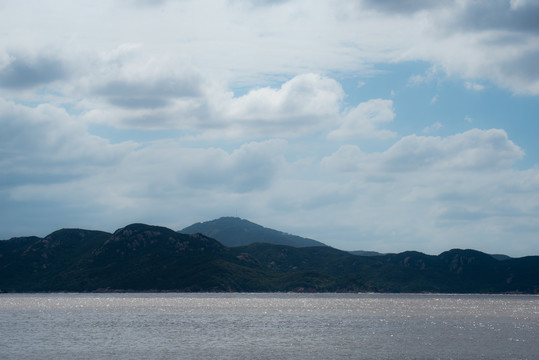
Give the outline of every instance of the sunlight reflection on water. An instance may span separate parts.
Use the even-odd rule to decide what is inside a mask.
[[[483,295],[403,295],[357,294],[171,294],[0,294],[0,350],[4,359],[100,359],[104,358],[127,359],[139,358],[178,359],[390,359],[408,359],[534,359],[539,352],[537,341],[539,318],[539,296]]]

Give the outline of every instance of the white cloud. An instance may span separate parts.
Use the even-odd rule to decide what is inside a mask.
[[[426,73],[424,74],[417,74],[413,75],[409,78],[408,83],[411,86],[415,86],[431,82],[441,77],[440,72],[440,70],[436,67],[438,66],[432,66],[424,72]]]
[[[184,139],[255,139],[279,137],[284,138],[295,138],[339,127],[328,136],[336,140],[355,138],[390,138],[396,136],[394,132],[380,128],[385,124],[391,122],[395,116],[391,100],[375,99],[370,100],[350,109],[345,109],[343,100],[345,96],[341,84],[334,79],[316,74],[310,73],[296,76],[277,87],[256,88],[241,96],[236,96],[231,92],[216,84],[211,84],[208,80],[187,75],[187,79],[198,79],[192,82],[173,77],[169,80],[161,77],[144,81],[120,81],[114,80],[101,87],[99,95],[107,99],[106,103],[87,102],[83,106],[95,108],[82,116],[89,123],[101,123],[122,128],[149,129],[174,129],[184,131],[188,134]],[[187,84],[184,90],[181,84]]]
[[[275,179],[285,167],[286,142],[282,140],[270,140],[259,143],[249,143],[229,152],[219,148],[183,148],[178,141],[162,140],[142,145],[127,143],[112,145],[101,139],[86,133],[69,132],[68,136],[73,136],[73,144],[64,144],[59,152],[65,156],[53,157],[55,144],[48,144],[49,148],[29,152],[24,160],[28,166],[21,170],[21,159],[11,156],[17,163],[0,162],[6,180],[0,190],[0,195],[6,203],[21,204],[32,203],[42,220],[47,219],[47,226],[67,226],[61,223],[62,219],[71,225],[89,228],[122,226],[133,221],[155,222],[164,225],[176,226],[186,216],[193,216],[193,209],[200,209],[206,213],[213,211],[219,216],[230,213],[230,206],[245,207],[245,195],[265,191],[274,184]],[[56,134],[58,129],[54,127],[39,129],[43,137]],[[14,207],[13,211],[22,216],[31,209]],[[48,204],[54,211],[38,208],[43,203]],[[76,143],[85,149],[85,153],[77,152]],[[73,214],[79,214],[80,218],[73,218]],[[41,162],[42,168],[35,168]]]
[[[3,127],[1,167],[4,181],[0,193],[2,200],[11,209],[1,223],[32,214],[48,232],[65,225],[113,230],[130,222],[141,221],[179,228],[204,219],[200,214],[216,217],[235,213],[266,225],[290,230],[328,242],[337,247],[352,249],[358,247],[382,251],[399,251],[409,249],[437,252],[456,246],[472,246],[487,251],[504,250],[503,239],[510,235],[534,240],[538,226],[539,174],[536,168],[523,171],[513,169],[513,165],[523,157],[523,151],[511,141],[503,130],[473,130],[447,137],[406,136],[386,150],[375,153],[364,152],[357,145],[344,145],[321,160],[307,160],[304,153],[295,161],[287,159],[294,145],[278,139],[247,143],[228,150],[221,148],[186,147],[178,140],[160,140],[143,144],[125,143],[113,145],[102,139],[88,134],[83,124],[63,110],[48,106],[31,108],[2,101],[0,118]],[[467,238],[481,241],[469,245]],[[32,142],[33,147],[22,146]],[[31,208],[20,205],[31,204]]]
[[[364,154],[358,146],[352,145],[344,145],[339,148],[338,151],[331,155],[323,158],[321,162],[322,167],[327,169],[331,171],[344,172],[354,172],[360,170],[364,165],[362,160],[367,158],[367,154]]]
[[[138,198],[164,197],[197,189],[209,189],[241,193],[267,188],[283,165],[286,145],[285,140],[270,140],[259,143],[253,142],[245,144],[231,152],[216,148],[183,148],[178,141],[163,140],[142,144],[131,141],[112,145],[105,139],[89,134],[84,124],[63,110],[47,105],[31,108],[0,100],[0,125],[3,130],[0,134],[0,164],[4,181],[0,190],[6,191],[11,199],[20,201],[41,200],[56,202],[97,204],[120,208],[126,204],[136,205]]]
[[[326,168],[347,173],[359,172],[367,176],[378,176],[382,178],[395,178],[395,176],[417,176],[418,181],[433,176],[442,178],[446,176],[451,178],[453,174],[463,174],[464,178],[472,174],[489,174],[503,170],[510,170],[513,164],[524,156],[524,152],[509,139],[505,131],[496,129],[484,130],[474,129],[462,133],[446,137],[420,136],[413,135],[404,137],[384,152],[367,154],[363,152],[356,146],[347,145],[342,147],[335,153],[323,159],[322,163]]]
[[[357,3],[307,2],[283,2],[273,6],[244,6],[242,2],[211,2],[212,12],[205,11],[211,4],[205,1],[158,1],[156,6],[127,6],[123,1],[97,5],[86,2],[31,2],[23,6],[15,1],[5,1],[3,6],[11,16],[4,17],[0,28],[4,51],[21,54],[40,48],[51,48],[64,57],[57,64],[51,56],[32,63],[26,58],[18,57],[11,69],[16,71],[5,79],[8,83],[27,86],[23,78],[12,75],[24,68],[30,70],[18,75],[43,74],[41,65],[53,69],[47,76],[62,80],[66,66],[75,70],[90,56],[107,53],[123,44],[136,44],[154,59],[168,59],[173,63],[195,66],[208,77],[240,84],[264,83],[283,75],[290,77],[299,73],[359,72],[368,73],[376,63],[392,63],[406,61],[428,61],[437,72],[466,79],[488,80],[517,93],[538,94],[539,75],[536,70],[539,28],[536,19],[539,8],[536,2],[496,0],[488,3],[464,0],[437,2],[383,2],[364,1]],[[411,83],[428,81],[432,73],[410,78]],[[86,74],[100,74],[99,69],[85,68]],[[32,18],[28,8],[45,15]],[[51,80],[37,76],[34,81]],[[19,19],[33,19],[24,23]],[[74,63],[67,66],[65,60]]]
[[[150,108],[150,109],[168,106],[169,102],[176,98],[192,98],[200,95],[200,82],[195,76],[189,75],[177,77],[163,74],[163,76],[158,77],[135,79],[124,79],[110,80],[102,86],[95,90],[96,95],[103,96],[112,104],[119,107],[139,109]]]
[[[522,172],[513,167],[525,154],[502,130],[473,130],[445,137],[419,136],[415,119],[404,117],[394,124],[395,108],[407,108],[402,99],[424,87],[437,86],[445,102],[429,109],[434,111],[452,100],[444,85],[455,79],[471,90],[481,90],[485,84],[501,86],[517,94],[539,95],[537,2],[531,1],[337,1],[191,1],[139,0],[100,2],[60,0],[56,2],[6,0],[1,2],[0,41],[0,175],[1,229],[31,219],[52,231],[62,226],[119,227],[133,221],[153,222],[179,228],[192,222],[229,214],[240,208],[240,215],[267,225],[283,226],[348,249],[358,246],[386,252],[410,249],[440,251],[477,239],[473,246],[485,250],[503,250],[503,239],[521,237],[527,249],[537,249],[539,176],[536,167]],[[170,131],[165,140],[113,143],[88,132],[89,125],[106,125],[126,138],[149,130]],[[385,79],[398,80],[410,76],[389,74],[400,63],[429,69],[408,79],[408,90],[392,84],[391,100],[381,99]],[[453,129],[446,118],[434,119],[424,132]],[[354,81],[355,94],[345,94],[346,78]],[[379,139],[393,139],[390,147],[385,149]],[[395,129],[409,135],[398,139]],[[468,108],[454,118],[463,118]]]
[[[223,110],[223,120],[242,127],[243,137],[248,134],[252,136],[273,134],[283,136],[298,136],[327,126],[338,117],[344,93],[340,84],[332,79],[315,74],[304,74],[296,77],[284,83],[280,89],[264,88],[253,90],[241,97],[233,98],[226,104],[222,104]]]
[[[509,139],[505,131],[496,129],[486,130],[473,129],[464,133],[443,138],[435,137],[407,136],[402,138],[398,142],[385,152],[380,165],[384,167],[389,171],[415,171],[427,168],[459,170],[484,170],[504,168],[525,156],[524,152]]]
[[[465,82],[465,85],[466,89],[476,91],[480,91],[484,90],[485,87],[482,85],[477,83],[471,82],[467,81],[469,82]]]
[[[504,131],[494,129],[488,130],[476,129],[445,138],[409,136],[400,140],[388,150],[378,153],[365,153],[355,146],[343,146],[338,151],[322,160],[324,171],[339,173],[346,182],[350,198],[350,204],[341,206],[340,216],[348,212],[353,215],[333,220],[345,227],[354,227],[353,221],[357,221],[357,231],[368,233],[372,248],[380,248],[387,241],[382,239],[393,238],[405,248],[413,248],[413,244],[423,238],[433,248],[470,247],[469,238],[482,238],[483,248],[504,247],[505,237],[515,231],[512,237],[528,236],[526,230],[519,231],[515,230],[516,223],[531,221],[534,227],[539,225],[533,218],[539,209],[532,203],[539,198],[538,170],[517,171],[512,167],[523,155],[523,151],[508,139]],[[522,183],[530,185],[520,189]],[[528,176],[536,177],[533,181]]]
[[[431,125],[426,127],[421,131],[424,133],[430,133],[435,132],[443,127],[442,123],[440,122],[436,122]]]
[[[40,176],[50,173],[67,175],[80,174],[82,169],[86,169],[84,173],[96,167],[111,166],[115,164],[119,157],[134,149],[134,143],[126,143],[119,145],[111,145],[104,139],[88,134],[85,125],[76,119],[68,115],[64,109],[48,105],[40,105],[35,108],[31,108],[19,105],[0,99],[0,125],[2,129],[0,136],[0,154],[2,154],[2,171],[5,176],[30,175],[38,181]]]
[[[383,1],[369,0],[362,0],[362,4],[368,8],[372,8],[378,11],[393,14],[407,14],[434,9],[441,7],[446,7],[454,4],[454,0],[442,0],[433,2],[428,0],[387,0]]]
[[[230,154],[220,149],[177,149],[182,152],[182,157],[176,157],[176,162],[178,167],[177,176],[180,183],[184,186],[196,189],[210,189],[214,191],[221,188],[226,191],[242,193],[256,191],[266,188],[270,185],[279,170],[283,167],[286,142],[279,140],[271,140],[261,143],[251,143],[245,144]]]
[[[397,133],[387,130],[378,128],[379,124],[391,122],[395,116],[393,109],[393,104],[391,100],[377,99],[373,99],[366,102],[362,103],[348,111],[342,120],[342,124],[338,129],[334,130],[328,134],[328,138],[334,140],[338,140],[358,138],[378,138],[383,139],[395,137]]]
[[[48,84],[56,81],[64,79],[68,76],[68,72],[61,60],[54,56],[50,55],[48,56],[44,54],[37,58],[32,58],[31,56],[19,54],[14,54],[8,58],[0,69],[0,87],[11,90],[22,90]]]

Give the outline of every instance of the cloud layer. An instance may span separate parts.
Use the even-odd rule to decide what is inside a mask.
[[[108,78],[94,91],[121,105],[134,104],[133,98],[140,98],[140,106],[158,106],[171,96],[183,96],[197,93],[195,78],[170,79],[162,75],[175,74],[179,64],[195,66],[212,75],[230,74],[234,81],[252,85],[286,73],[288,77],[304,72],[352,71],[369,72],[376,62],[429,61],[447,73],[466,79],[478,79],[495,83],[516,93],[539,94],[539,76],[536,65],[539,44],[537,18],[539,6],[533,1],[410,1],[317,2],[313,4],[297,1],[258,2],[224,1],[217,2],[166,1],[152,2],[134,2],[113,1],[106,7],[93,7],[87,2],[39,2],[25,6],[12,1],[2,2],[11,15],[3,18],[4,48],[0,63],[0,85],[6,88],[25,88],[67,78],[67,69],[74,70],[71,76],[108,75],[90,67],[103,65],[91,60],[92,54],[116,54],[116,63],[120,68],[140,60],[141,52],[151,56],[143,60],[144,73]],[[126,98],[110,99],[111,91],[124,89],[127,85],[131,92]],[[30,7],[43,14],[39,19],[28,20]],[[141,97],[137,91],[154,90],[154,98]],[[62,54],[61,61],[50,54]],[[20,54],[35,54],[26,58]],[[214,12],[205,11],[210,5]]]
[[[203,213],[219,216],[240,211],[255,220],[294,227],[294,223],[307,223],[312,234],[336,240],[326,229],[329,222],[337,237],[345,236],[340,231],[354,229],[363,246],[385,251],[393,251],[420,247],[425,251],[435,251],[453,246],[466,247],[469,237],[485,242],[485,248],[498,249],[509,236],[527,237],[537,223],[539,196],[539,173],[537,169],[517,170],[513,166],[525,153],[509,139],[505,131],[496,129],[484,130],[474,129],[447,137],[419,136],[413,135],[402,137],[385,151],[365,153],[356,145],[343,145],[333,153],[319,159],[313,158],[287,159],[296,143],[278,139],[250,142],[228,151],[221,148],[186,147],[178,140],[163,140],[146,144],[130,142],[114,144],[88,133],[78,120],[64,111],[47,105],[31,108],[3,101],[0,107],[0,125],[12,135],[2,139],[2,198],[5,203],[53,203],[59,212],[80,208],[86,209],[85,218],[75,221],[75,225],[91,227],[95,224],[113,227],[124,221],[143,220],[179,227],[186,221],[201,220],[196,214]],[[36,210],[41,218],[57,224],[57,213]],[[351,247],[344,238],[334,246]]]
[[[418,250],[435,253],[453,247],[472,247],[487,251],[520,255],[539,252],[536,237],[539,226],[539,169],[535,160],[525,167],[521,161],[538,156],[516,140],[534,133],[535,124],[521,123],[522,108],[514,105],[503,122],[497,118],[498,102],[524,98],[533,101],[539,94],[539,4],[532,0],[356,1],[199,1],[145,0],[96,2],[82,1],[4,1],[0,2],[0,204],[0,238],[30,234],[42,235],[65,225],[112,230],[133,221],[151,222],[176,228],[220,216],[236,214],[262,224],[316,238],[339,248],[385,251]],[[450,100],[459,90],[468,104]]]

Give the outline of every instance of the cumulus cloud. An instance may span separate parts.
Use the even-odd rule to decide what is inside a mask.
[[[237,97],[223,91],[206,93],[207,99],[195,110],[184,113],[178,112],[176,116],[180,119],[191,118],[190,122],[178,122],[177,126],[181,127],[188,123],[191,130],[199,133],[200,138],[269,138],[273,137],[294,138],[311,134],[320,131],[330,131],[328,137],[333,140],[345,140],[357,138],[392,138],[397,134],[382,127],[395,118],[392,100],[374,99],[362,103],[350,109],[344,108],[344,92],[340,83],[331,78],[312,73],[297,76],[283,83],[279,88],[267,87],[251,90],[247,94]]]
[[[396,133],[392,131],[378,128],[379,124],[391,122],[395,116],[393,109],[393,104],[391,100],[377,99],[373,99],[358,105],[352,109],[343,117],[341,126],[337,129],[329,133],[328,138],[336,140],[359,138],[380,138],[382,139],[395,137]]]
[[[514,89],[516,93],[520,93],[536,95],[539,94],[539,70],[536,65],[539,61],[539,51],[535,50],[530,51],[525,51],[521,54],[505,61],[500,71],[500,76]]]
[[[91,226],[92,218],[95,224],[106,219],[97,219],[92,216],[103,212],[103,204],[114,206],[115,193],[108,190],[113,185],[96,180],[103,174],[113,174],[127,154],[136,149],[136,144],[129,142],[118,144],[110,144],[108,140],[88,134],[85,125],[71,116],[63,109],[50,105],[42,105],[32,108],[16,104],[0,99],[0,189],[2,226],[5,230],[2,237],[38,233],[46,229],[46,233],[69,224]],[[106,197],[108,201],[98,202]],[[112,220],[114,214],[108,214]]]
[[[501,30],[503,29],[513,31],[539,33],[539,25],[537,21],[539,14],[539,3],[531,1],[520,1],[492,0],[487,2],[479,1],[467,1],[462,3],[455,18],[458,24],[467,29],[484,30]]]
[[[426,10],[455,4],[455,0],[443,0],[439,1],[419,0],[362,0],[361,2],[365,7],[375,9],[379,11],[395,14],[408,14],[417,12],[422,10]]]
[[[222,104],[224,111],[224,119],[242,127],[241,131],[246,135],[255,136],[262,134],[271,134],[283,136],[296,136],[317,130],[331,123],[338,116],[344,93],[340,84],[335,80],[315,74],[307,74],[297,76],[283,84],[280,89],[264,88],[253,90],[243,96],[231,99],[228,103]]]
[[[102,98],[112,105],[128,109],[152,109],[165,107],[178,99],[195,98],[202,95],[204,85],[202,76],[191,68],[164,60],[146,59],[140,55],[141,50],[139,46],[126,44],[103,56],[100,62],[100,72],[90,78],[85,78],[88,95]]]
[[[431,43],[431,50],[421,52],[437,64],[450,76],[456,75],[466,79],[485,79],[516,93],[537,95],[539,90],[539,76],[535,67],[531,65],[537,57],[539,24],[534,20],[538,17],[539,4],[528,2],[513,6],[507,0],[497,0],[492,2],[470,1],[459,2],[444,12],[430,14],[427,20],[432,28],[431,36],[425,34],[424,40]]]
[[[327,169],[331,171],[344,172],[354,172],[359,170],[366,165],[361,161],[367,158],[367,154],[363,153],[359,147],[355,145],[344,145],[338,149],[335,153],[322,159],[321,162],[322,167]]]
[[[61,60],[52,56],[42,55],[35,57],[26,56],[21,54],[10,54],[4,64],[0,68],[0,87],[12,90],[24,90],[48,84],[52,82],[66,78],[69,73]]]
[[[488,233],[490,245],[503,244],[504,238],[501,234],[517,231],[508,224],[514,221],[531,221],[539,209],[531,203],[539,197],[539,183],[528,178],[538,175],[537,169],[524,171],[514,170],[513,165],[523,157],[523,151],[510,140],[504,131],[495,129],[483,130],[474,129],[466,132],[446,137],[428,137],[412,136],[404,137],[384,152],[368,153],[353,145],[343,146],[336,152],[322,160],[321,165],[326,172],[340,173],[350,190],[351,204],[346,211],[356,211],[355,219],[363,230],[368,229],[371,237],[381,234],[391,237],[396,235],[403,244],[425,236],[435,229],[436,237],[429,240],[433,246],[458,246],[458,236],[469,239],[471,235],[481,237]],[[536,184],[524,189],[517,184]],[[517,187],[522,190],[508,192],[507,188]],[[396,233],[391,236],[388,231],[389,227]],[[466,246],[465,240],[460,246]]]
[[[178,153],[175,159],[177,182],[185,187],[193,189],[203,189],[215,191],[219,189],[226,191],[241,193],[256,191],[267,188],[273,180],[284,162],[284,150],[287,143],[281,140],[270,140],[262,143],[247,143],[230,153],[218,148],[202,149],[178,149]]]
[[[46,223],[51,231],[69,221],[68,225],[112,230],[133,221],[155,222],[178,229],[200,219],[200,213],[218,217],[240,208],[241,216],[283,229],[293,229],[298,223],[309,224],[308,229],[299,229],[301,234],[331,241],[334,246],[349,248],[353,245],[344,241],[351,233],[361,237],[361,247],[384,251],[415,249],[438,251],[460,245],[457,239],[489,239],[482,249],[496,249],[508,234],[514,234],[518,226],[538,217],[539,177],[537,169],[518,171],[512,167],[525,153],[508,138],[504,130],[473,130],[446,137],[406,136],[382,152],[365,152],[356,145],[346,144],[322,159],[287,159],[293,144],[277,139],[241,144],[231,149],[186,146],[177,140],[161,140],[139,144],[133,142],[114,144],[90,134],[77,117],[49,105],[31,108],[4,101],[0,104],[0,121],[5,132],[1,132],[0,165],[3,174],[0,197],[4,203],[11,204],[11,214],[2,219],[3,224],[16,216],[33,216]],[[31,210],[19,204],[34,204]]]
[[[343,98],[344,94],[340,84],[335,80],[315,74],[306,74],[297,76],[283,84],[280,89],[266,88],[252,90],[247,94],[233,100],[229,110],[229,117],[242,119],[246,118],[267,119],[274,120],[283,116],[324,116],[331,115],[338,111],[339,101]]]
[[[105,139],[89,134],[83,123],[63,110],[47,105],[30,108],[3,101],[0,104],[0,124],[4,130],[0,135],[0,166],[2,175],[0,179],[0,197],[5,204],[13,204],[11,217],[28,216],[31,209],[17,205],[32,203],[33,213],[49,226],[60,226],[63,220],[79,226],[94,228],[96,223],[120,226],[123,221],[150,221],[149,213],[155,214],[155,221],[164,224],[168,221],[179,221],[178,208],[191,208],[220,209],[227,208],[226,196],[241,202],[242,195],[266,191],[271,186],[286,164],[284,156],[287,143],[282,140],[270,140],[262,142],[250,142],[230,151],[214,148],[183,147],[177,140],[163,140],[142,144],[131,141],[112,145]],[[46,204],[55,208],[53,213],[39,205]],[[218,215],[229,214],[230,210],[214,210]],[[75,218],[74,213],[85,218]]]
[[[3,130],[0,134],[0,164],[5,185],[15,186],[18,199],[33,197],[37,198],[55,196],[60,194],[44,190],[41,195],[29,189],[45,189],[52,185],[44,177],[50,177],[60,190],[65,181],[86,184],[92,179],[98,182],[95,187],[104,189],[117,187],[118,194],[128,192],[134,185],[138,193],[131,196],[162,196],[167,192],[175,193],[174,187],[189,189],[220,189],[224,191],[244,192],[267,188],[284,163],[285,140],[270,140],[259,143],[253,142],[245,144],[230,153],[220,148],[184,148],[176,141],[160,141],[143,145],[131,141],[112,145],[105,139],[89,134],[84,124],[61,109],[46,105],[30,108],[0,100],[0,125]]]
[[[411,135],[403,137],[385,151],[374,153],[365,153],[356,145],[345,145],[333,154],[322,159],[321,164],[327,170],[351,174],[361,174],[363,179],[385,182],[390,179],[394,180],[401,176],[418,176],[418,179],[447,176],[448,178],[457,173],[466,174],[475,176],[479,173],[484,174],[512,169],[513,165],[524,156],[524,152],[509,139],[505,131],[496,129],[483,130],[473,129],[462,133],[445,137],[423,136]]]
[[[124,79],[111,80],[95,90],[95,94],[104,97],[112,104],[120,107],[137,109],[144,108],[157,108],[164,107],[170,103],[174,98],[195,97],[200,95],[200,85],[197,79],[187,77],[183,78],[164,77],[155,79],[136,79],[132,80]]]
[[[35,169],[46,169],[48,163],[65,164],[67,170],[73,163],[88,165],[105,165],[109,163],[114,163],[115,158],[113,148],[120,149],[124,151],[133,150],[132,146],[126,143],[126,147],[109,145],[107,140],[95,136],[89,135],[85,125],[67,114],[64,109],[45,104],[32,108],[16,104],[0,99],[0,125],[2,129],[0,135],[1,151],[4,155],[4,163],[9,162],[15,166],[20,167],[26,164],[29,172]]]
[[[426,168],[460,170],[494,170],[507,167],[524,156],[524,152],[509,139],[505,131],[496,129],[484,130],[474,129],[463,133],[444,138],[434,137],[425,137],[413,135],[404,137],[384,153],[382,165],[389,171],[416,171]]]
[[[275,137],[294,138],[334,127],[342,117],[344,92],[339,82],[331,78],[310,73],[296,76],[285,82],[279,87],[265,87],[254,89],[243,95],[236,96],[231,92],[202,78],[186,75],[186,82],[177,77],[170,80],[159,77],[135,84],[124,82],[108,82],[105,88],[99,88],[99,95],[107,97],[107,104],[98,107],[95,103],[89,104],[96,108],[83,115],[86,121],[103,123],[124,128],[159,129],[175,129],[184,131],[200,139],[218,139],[270,138]],[[365,117],[360,120],[366,137],[374,134],[374,126],[367,123],[385,122],[383,104],[379,110],[370,109],[367,105],[351,112],[346,117]]]
[[[375,10],[381,14],[384,20],[391,18],[399,21],[399,26],[387,25],[388,33],[396,37],[404,31],[411,31],[408,39],[402,38],[403,49],[389,61],[414,60],[429,61],[437,71],[437,76],[459,77],[467,81],[486,80],[518,94],[538,95],[539,78],[535,66],[537,49],[539,45],[537,35],[539,28],[537,20],[539,8],[538,2],[498,0],[486,2],[469,0],[459,1],[370,1],[362,1],[357,11],[360,15],[363,10]],[[410,78],[410,84],[420,84],[433,80],[432,71],[422,75],[416,75]],[[392,40],[386,38],[387,44]]]

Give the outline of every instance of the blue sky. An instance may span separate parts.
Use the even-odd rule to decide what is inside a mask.
[[[539,148],[537,140],[539,105],[539,0],[286,1],[225,0],[219,1],[128,0],[96,1],[4,1],[0,5],[0,239],[31,235],[44,236],[61,227],[75,227],[113,231],[135,221],[178,228],[223,216],[239,216],[268,227],[316,239],[341,249],[392,252],[414,250],[435,254],[453,248],[469,248],[518,256],[539,254]]]

